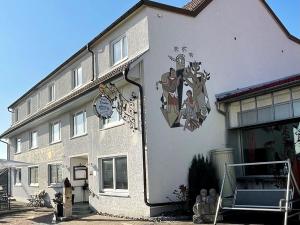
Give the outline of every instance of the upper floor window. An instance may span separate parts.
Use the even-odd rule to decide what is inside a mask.
[[[110,127],[111,126],[118,125],[122,119],[117,110],[115,109],[117,108],[113,108],[113,113],[110,118],[106,119],[103,118],[102,121],[102,128]]]
[[[38,132],[36,131],[34,131],[30,133],[30,148],[33,149],[38,147],[38,141],[37,143],[38,136]]]
[[[60,122],[57,122],[50,124],[50,142],[53,143],[59,142],[61,139],[61,124]]]
[[[82,85],[83,81],[82,68],[83,67],[80,67],[76,68],[73,72],[73,88],[76,88]]]
[[[34,167],[29,167],[29,185],[33,186],[37,186],[39,182],[38,179],[38,166],[32,166]]]
[[[84,110],[73,115],[73,136],[79,136],[85,134],[86,134],[87,130],[86,116],[86,112]]]
[[[28,99],[27,102],[27,115],[30,115],[32,110],[32,108],[31,99]]]
[[[18,153],[22,152],[21,151],[21,140],[22,139],[18,138],[16,140],[16,148],[15,152]]]
[[[62,182],[62,164],[51,164],[48,166],[49,174],[49,184],[57,184]]]
[[[21,185],[22,179],[21,168],[16,168],[15,171],[15,177],[14,184],[17,185]]]
[[[48,89],[48,93],[49,99],[48,97],[49,102],[51,102],[55,100],[55,86],[56,85],[52,84],[50,85],[49,85]]]
[[[125,58],[128,57],[128,44],[127,37],[125,36],[121,36],[123,37],[119,38],[112,42],[112,63],[113,65],[116,64]]]
[[[18,122],[19,118],[19,109],[17,108],[15,108],[14,112],[15,122]]]

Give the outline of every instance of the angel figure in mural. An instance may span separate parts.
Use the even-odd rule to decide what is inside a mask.
[[[192,88],[194,94],[193,97],[196,107],[197,116],[201,125],[203,121],[204,121],[211,109],[210,105],[206,88],[206,81],[209,80],[209,75],[206,71],[202,72],[200,72],[200,62],[193,62],[185,69],[183,78],[185,83]]]
[[[157,85],[160,84],[162,85],[163,93],[161,98],[162,104],[162,105],[161,109],[166,116],[170,117],[168,121],[169,121],[170,125],[178,118],[179,112],[179,104],[178,97],[177,88],[179,85],[182,78],[181,77],[177,77],[176,72],[174,68],[170,68],[169,72],[164,74],[161,76],[161,80],[157,82]]]
[[[196,103],[193,97],[193,94],[191,90],[187,90],[186,94],[187,96],[186,101],[185,99],[182,106],[184,107],[184,106],[186,107],[182,109],[179,118],[180,121],[181,117],[183,117],[185,119],[184,130],[187,129],[191,131],[193,131],[201,126],[197,117],[197,112]]]

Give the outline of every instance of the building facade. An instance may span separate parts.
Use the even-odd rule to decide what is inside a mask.
[[[195,154],[206,154],[213,149],[234,148],[236,162],[247,161],[274,160],[274,146],[271,154],[266,154],[266,142],[276,139],[281,133],[269,135],[268,140],[258,140],[266,126],[275,130],[275,124],[285,124],[290,133],[299,123],[298,92],[300,65],[300,40],[289,34],[265,1],[211,0],[195,0],[180,8],[149,1],[140,1],[100,34],[16,101],[9,106],[12,116],[12,126],[0,136],[9,142],[8,159],[31,163],[29,167],[17,168],[12,174],[11,192],[16,199],[26,201],[29,195],[41,190],[47,191],[49,202],[56,192],[62,191],[62,180],[68,176],[74,189],[75,202],[88,202],[96,211],[135,217],[156,215],[168,206],[167,199],[178,186],[187,183],[187,174],[190,163]],[[126,104],[134,108],[131,123],[116,104],[110,119],[99,118],[95,112],[94,102],[99,96],[99,84],[107,85],[107,96],[114,95],[110,88],[119,91]],[[297,155],[296,144],[293,148]],[[280,157],[286,157],[283,151]]]

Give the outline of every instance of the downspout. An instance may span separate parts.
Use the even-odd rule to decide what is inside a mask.
[[[144,193],[144,201],[147,206],[152,207],[164,206],[171,205],[177,205],[181,203],[183,202],[172,202],[154,203],[150,203],[148,202],[147,193],[147,187],[146,160],[146,151],[147,151],[146,147],[146,143],[145,124],[144,103],[144,98],[143,89],[142,85],[128,78],[128,75],[130,64],[123,70],[123,74],[124,76],[126,81],[138,87],[139,88],[140,98],[141,121],[142,140],[143,162],[143,173]]]
[[[95,53],[90,49],[90,45],[88,43],[87,45],[87,49],[92,55],[92,80],[90,81],[94,81],[95,79]]]

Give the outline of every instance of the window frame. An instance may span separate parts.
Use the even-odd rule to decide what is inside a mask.
[[[15,121],[14,120],[15,123],[19,121],[19,108],[15,108],[14,111],[14,119]]]
[[[100,169],[98,177],[99,177],[99,192],[100,194],[109,195],[113,195],[122,196],[126,197],[129,196],[129,182],[128,163],[128,154],[120,154],[116,155],[112,155],[100,157],[98,157],[98,166]],[[127,179],[127,189],[117,189],[116,186],[116,165],[115,160],[119,158],[126,158]],[[103,160],[109,160],[107,159],[112,159],[113,161],[113,188],[103,188]]]
[[[31,151],[33,149],[39,148],[38,147],[38,130],[34,130],[30,132],[29,135],[29,143]],[[33,134],[36,133],[36,146],[33,146]]]
[[[48,85],[48,103],[54,102],[55,100],[55,83],[52,83]]]
[[[126,34],[124,34],[122,35],[111,42],[110,53],[111,51],[111,64],[112,66],[116,65],[120,63],[128,58],[128,38]],[[115,61],[114,48],[115,44],[116,44],[121,41],[121,58],[117,61]],[[124,48],[124,41],[126,40],[127,47],[126,48],[126,53],[125,55]]]
[[[62,185],[63,181],[63,176],[61,175],[61,181],[59,182],[55,182],[51,182],[51,173],[52,169],[51,171],[51,166],[56,166],[56,167],[57,168],[57,166],[59,166],[61,167],[61,174],[62,174],[62,162],[51,162],[53,163],[49,163],[48,166],[48,184],[49,186],[53,186]],[[58,181],[58,170],[56,169],[56,175],[57,177],[56,176],[57,181]]]
[[[14,186],[22,186],[22,168],[17,167],[15,168],[14,179]],[[18,183],[17,180],[17,175],[19,179],[18,178]]]
[[[22,152],[22,139],[20,138],[16,138],[15,143],[15,154],[18,154]]]
[[[73,90],[78,88],[82,86],[83,84],[83,73],[82,66],[80,65],[76,67],[72,70],[72,88]],[[79,80],[78,77],[78,73],[79,75],[78,70],[81,69],[81,82],[79,85],[78,80]]]
[[[79,111],[73,114],[72,119],[72,138],[83,136],[87,134],[87,121],[86,110],[82,110],[80,111]],[[78,134],[76,127],[77,127],[76,125],[77,123],[75,121],[76,117],[80,114],[83,113],[83,129],[84,129],[83,133]]]
[[[32,113],[32,100],[30,97],[29,100],[28,98],[26,102],[27,106],[27,116],[31,115]]]
[[[32,187],[38,187],[39,185],[39,166],[37,165],[32,165],[34,166],[29,166],[28,169],[28,185]],[[37,168],[37,183],[32,183],[31,180],[31,173],[32,171],[30,170],[34,168]]]
[[[59,120],[57,121],[51,122],[49,128],[50,126],[49,137],[49,143],[52,144],[58,143],[61,142],[61,121]],[[58,140],[54,140],[54,126],[57,124],[59,124],[59,138]]]

